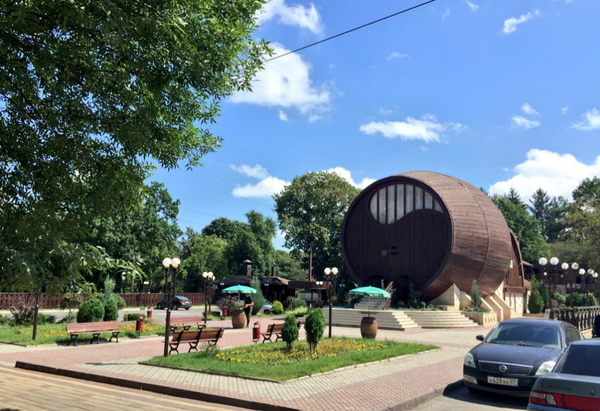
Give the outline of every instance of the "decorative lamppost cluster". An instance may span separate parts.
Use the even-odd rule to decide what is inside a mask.
[[[206,326],[208,315],[208,307],[210,303],[212,295],[213,288],[213,284],[215,280],[215,276],[214,276],[213,272],[203,272],[202,276],[204,280],[204,306],[205,304],[204,322]],[[207,286],[210,284],[210,287]]]
[[[322,281],[315,281],[315,283],[318,289],[318,301],[319,307],[321,304],[321,293],[322,287],[324,284],[324,282]]]
[[[336,289],[336,281],[338,273],[338,269],[335,267],[331,268],[327,267],[329,268],[325,268],[324,273],[325,276],[329,282],[328,292],[329,314],[329,330],[328,335],[330,339],[332,336],[332,304],[333,294]]]
[[[537,261],[543,270],[543,281],[548,290],[550,301],[552,301],[554,292],[556,293],[557,285],[562,282],[565,286],[565,291],[570,293],[571,303],[574,290],[577,289],[578,279],[580,277],[580,285],[579,290],[586,295],[586,304],[589,305],[589,298],[588,293],[593,289],[593,285],[598,277],[598,273],[591,269],[586,270],[582,268],[575,262],[571,264],[564,262],[559,266],[560,260],[553,256],[549,261],[543,257]]]
[[[179,258],[165,258],[162,262],[162,266],[165,271],[165,292],[166,316],[165,332],[164,351],[164,357],[168,356],[168,351],[170,332],[170,322],[171,308],[175,295],[176,278],[180,266],[180,262]]]

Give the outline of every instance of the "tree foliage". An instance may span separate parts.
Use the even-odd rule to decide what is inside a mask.
[[[326,324],[324,316],[322,311],[319,307],[310,311],[307,316],[305,321],[305,325],[306,339],[312,352],[316,353],[318,345],[323,336]]]
[[[292,313],[286,316],[284,324],[281,335],[283,340],[286,344],[288,351],[291,351],[294,342],[298,340],[299,332],[295,317]]]
[[[252,308],[252,314],[255,315],[261,310],[264,304],[265,300],[264,296],[261,289],[261,284],[259,279],[257,276],[253,276],[249,286],[257,290],[253,297],[254,306]]]

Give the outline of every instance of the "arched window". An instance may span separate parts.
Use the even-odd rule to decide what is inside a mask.
[[[389,185],[378,190],[371,198],[369,207],[371,216],[378,222],[382,224],[392,224],[411,212],[424,209],[432,210],[443,213],[443,209],[438,201],[432,193],[421,187],[410,184],[397,184],[393,185]]]

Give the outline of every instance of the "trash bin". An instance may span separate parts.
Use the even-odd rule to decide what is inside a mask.
[[[139,315],[136,321],[136,328],[137,338],[139,338],[141,333],[143,332],[144,317]]]
[[[253,342],[257,343],[260,339],[260,321],[259,323],[258,321],[254,323],[253,330]]]

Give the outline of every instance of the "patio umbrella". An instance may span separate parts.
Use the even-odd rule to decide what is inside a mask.
[[[388,292],[380,288],[369,286],[361,287],[350,290],[350,295],[358,295],[365,296],[365,295],[369,297],[369,318],[370,316],[370,298],[373,297],[391,298],[391,294]]]
[[[242,293],[246,293],[253,294],[257,292],[257,290],[251,287],[247,286],[239,285],[235,285],[237,286],[231,286],[226,288],[221,291],[224,293],[238,293],[238,299],[240,298],[240,294]]]

